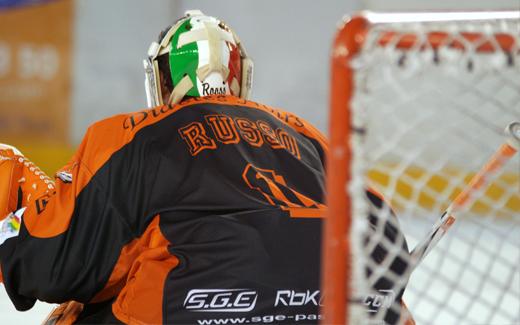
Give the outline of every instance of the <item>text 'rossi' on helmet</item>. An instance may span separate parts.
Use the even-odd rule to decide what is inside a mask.
[[[181,101],[185,96],[200,97],[217,94],[232,95],[245,99],[249,98],[252,85],[253,65],[252,60],[248,57],[237,36],[225,23],[213,17],[207,16],[198,10],[186,11],[184,16],[173,25],[164,31],[159,38],[159,42],[152,42],[148,52],[148,57],[144,60],[145,76],[145,84],[148,108],[165,104],[173,105]],[[171,92],[165,101],[163,90]]]

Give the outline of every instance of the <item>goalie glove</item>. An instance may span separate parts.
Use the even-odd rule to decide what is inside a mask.
[[[35,202],[39,198],[53,192],[55,188],[53,181],[48,176],[29,160],[15,147],[0,143],[0,221],[14,214],[14,212]],[[20,218],[23,211],[19,215]]]

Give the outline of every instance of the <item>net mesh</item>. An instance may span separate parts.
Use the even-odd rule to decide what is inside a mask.
[[[520,118],[520,21],[491,21],[426,23],[376,24],[368,31],[361,51],[351,62],[354,72],[355,91],[352,102],[353,136],[352,182],[347,186],[354,206],[351,242],[356,267],[353,271],[351,300],[359,303],[350,305],[355,322],[392,322],[391,310],[399,314],[400,308],[396,298],[408,279],[404,299],[417,324],[520,324],[520,159],[518,154],[492,179],[491,184],[477,193],[475,201],[456,213],[457,221],[430,254],[415,269],[409,265],[409,255],[402,249],[404,237],[410,250],[424,238],[441,215],[474,174],[478,172],[505,139],[503,131],[506,125]],[[367,195],[365,189],[369,187],[380,193],[389,204],[378,207]],[[497,34],[509,34],[514,44],[506,48],[497,40]],[[441,43],[431,43],[432,32],[439,32],[443,35]],[[401,229],[405,237],[390,235],[392,225]],[[402,39],[411,35],[415,38],[413,42],[402,47]],[[469,40],[467,32],[474,36]]]

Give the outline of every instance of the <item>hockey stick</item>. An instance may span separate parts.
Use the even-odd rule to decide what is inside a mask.
[[[507,139],[493,155],[479,172],[473,177],[465,188],[457,196],[441,216],[425,239],[418,243],[411,253],[412,268],[414,269],[427,255],[443,236],[456,220],[455,213],[465,206],[473,202],[475,198],[474,194],[486,186],[493,175],[497,173],[520,149],[520,122],[512,122],[506,127],[505,131]]]

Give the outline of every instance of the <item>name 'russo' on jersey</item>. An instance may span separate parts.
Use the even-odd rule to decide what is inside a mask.
[[[299,159],[301,158],[297,140],[285,130],[281,128],[274,129],[270,124],[263,120],[253,121],[243,117],[237,117],[233,118],[224,114],[211,114],[203,116],[205,123],[197,122],[192,122],[180,128],[179,129],[179,134],[185,142],[191,155],[195,156],[204,150],[209,149],[217,149],[219,144],[237,144],[244,140],[250,145],[256,147],[267,145],[274,149],[282,149],[286,150]],[[207,129],[211,129],[213,136],[211,136]]]

